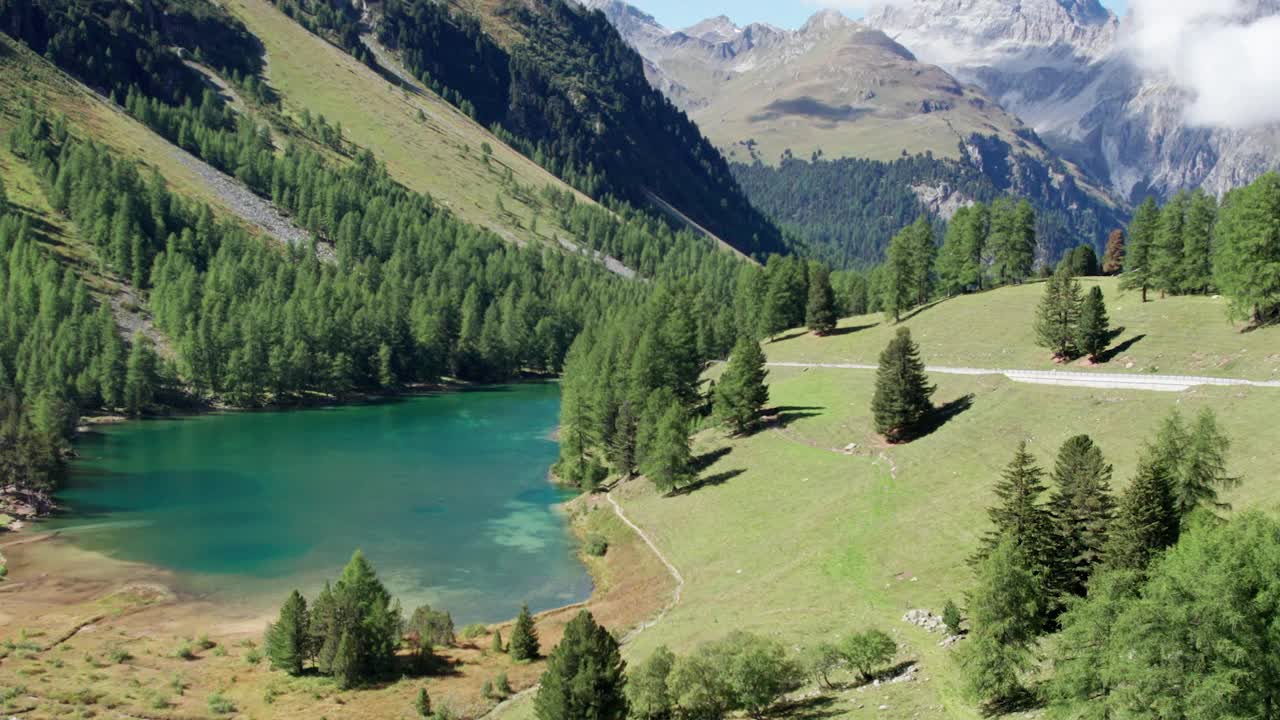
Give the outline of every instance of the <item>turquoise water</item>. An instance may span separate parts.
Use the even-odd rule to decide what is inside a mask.
[[[176,571],[187,591],[231,598],[267,597],[277,602],[293,586],[312,596],[327,577],[335,577],[356,547],[362,549],[407,611],[424,601],[450,610],[458,622],[512,618],[524,600],[536,611],[582,600],[590,593],[590,579],[575,555],[574,542],[555,506],[568,497],[546,481],[558,448],[552,437],[557,422],[559,391],[554,384],[532,384],[413,398],[393,403],[286,412],[234,413],[130,423],[91,433],[76,443],[80,454],[67,488],[59,496],[69,513],[48,523],[83,548]]]

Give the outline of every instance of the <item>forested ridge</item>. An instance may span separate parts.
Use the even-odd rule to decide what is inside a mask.
[[[778,229],[747,201],[720,153],[705,139],[692,121],[646,81],[641,57],[625,43],[603,15],[557,0],[504,5],[496,12],[520,34],[520,40],[503,47],[483,30],[479,21],[448,5],[427,0],[391,0],[383,5],[377,25],[378,36],[387,46],[400,52],[409,68],[427,83],[538,163],[593,197],[615,196],[638,206],[648,205],[646,192],[653,192],[742,251],[760,258],[784,248]]]
[[[1050,169],[1024,155],[1013,155],[1007,146],[988,138],[972,137],[969,142],[982,149],[981,162],[949,160],[921,154],[888,162],[850,158],[832,160],[787,158],[776,166],[735,163],[731,170],[752,202],[831,265],[841,269],[866,269],[885,260],[888,238],[926,212],[938,225],[944,222],[921,198],[930,192],[953,202],[989,203],[1001,197],[1027,198],[1036,210],[1037,254],[1047,262],[1055,262],[1064,252],[1082,243],[1092,244],[1100,253],[1108,232],[1125,224],[1126,214],[1089,195],[1069,178],[1061,183],[1052,179]]]

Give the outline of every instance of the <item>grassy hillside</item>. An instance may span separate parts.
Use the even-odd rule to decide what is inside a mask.
[[[341,124],[347,138],[385,162],[392,177],[412,189],[430,195],[465,220],[488,228],[511,240],[526,240],[535,236],[552,238],[558,230],[549,211],[540,215],[536,234],[531,228],[541,205],[535,194],[548,185],[560,191],[572,191],[545,170],[499,141],[496,137],[430,91],[402,89],[340,49],[305,30],[265,0],[235,0],[227,5],[265,45],[267,56],[266,77],[280,95],[287,113],[298,115],[304,110]],[[493,149],[487,162],[482,145]]]
[[[1110,361],[1091,367],[1080,361],[1064,366],[1054,364],[1048,351],[1035,345],[1034,316],[1044,285],[1035,283],[950,299],[921,309],[902,323],[911,329],[926,362],[931,365],[1005,369],[1094,371],[1200,375],[1265,380],[1280,380],[1280,328],[1272,327],[1249,332],[1226,319],[1226,299],[1188,296],[1161,299],[1154,293],[1145,305],[1137,292],[1120,292],[1116,278],[1082,278],[1086,292],[1094,284],[1102,287],[1113,329],[1124,328],[1113,341]],[[874,364],[896,328],[879,314],[844,319],[833,337],[817,338],[810,334],[794,332],[780,336],[780,341],[765,345],[770,361],[853,363]]]

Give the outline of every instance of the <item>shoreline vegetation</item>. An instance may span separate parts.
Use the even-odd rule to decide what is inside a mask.
[[[18,687],[29,668],[13,664],[12,659],[26,660],[28,665],[60,661],[63,644],[104,666],[125,647],[131,658],[119,664],[133,667],[132,657],[143,656],[150,668],[134,667],[131,675],[154,675],[168,682],[180,676],[186,688],[181,695],[168,695],[166,709],[182,708],[188,697],[202,702],[205,693],[220,693],[234,698],[240,711],[263,702],[263,713],[289,715],[284,707],[296,704],[295,710],[352,712],[361,717],[380,717],[401,713],[425,680],[435,706],[446,705],[462,718],[483,718],[504,699],[483,694],[484,686],[500,673],[507,675],[512,698],[537,685],[548,651],[558,643],[565,626],[579,610],[588,609],[600,622],[621,635],[647,624],[661,613],[671,592],[672,577],[641,538],[623,525],[600,493],[585,493],[564,504],[571,530],[582,541],[596,533],[608,538],[608,553],[597,558],[579,549],[593,582],[589,599],[534,613],[533,620],[544,649],[543,657],[519,663],[491,650],[493,634],[510,638],[516,618],[485,624],[481,634],[468,638],[463,629],[455,646],[435,649],[447,673],[423,678],[383,681],[351,691],[340,690],[332,681],[308,674],[294,679],[270,670],[262,659],[264,629],[275,617],[274,607],[250,613],[236,602],[179,591],[174,573],[144,564],[125,562],[76,548],[57,533],[21,533],[0,545],[12,568],[8,582],[0,582],[0,625],[9,628],[10,662],[0,662],[0,684]],[[27,684],[27,691],[40,701],[59,703],[57,692]],[[168,646],[199,648],[207,642],[213,645],[179,658]],[[122,674],[107,681],[114,687],[134,682]],[[55,682],[75,682],[70,676],[55,678]],[[112,675],[115,667],[97,674]]]

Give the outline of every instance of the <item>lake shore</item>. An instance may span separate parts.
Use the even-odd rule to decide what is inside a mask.
[[[0,685],[27,686],[31,710],[61,704],[57,697],[84,680],[81,671],[72,666],[90,658],[107,696],[126,707],[147,701],[146,695],[128,690],[144,675],[143,686],[160,685],[178,676],[188,685],[184,695],[170,698],[171,710],[199,711],[205,695],[217,691],[236,699],[237,707],[253,716],[377,718],[402,715],[420,686],[427,685],[435,703],[445,702],[467,719],[483,716],[497,701],[482,696],[482,684],[502,672],[516,691],[536,685],[545,661],[517,664],[490,651],[491,634],[439,651],[453,669],[445,676],[401,681],[370,689],[340,692],[319,678],[290,679],[267,669],[265,662],[247,663],[272,615],[237,602],[184,593],[174,573],[140,563],[127,562],[80,549],[63,536],[29,529],[0,535],[0,550],[9,560],[10,578],[0,583],[0,637],[16,647],[0,660]],[[535,614],[535,621],[544,652],[558,642],[565,624],[583,608],[621,635],[658,615],[669,598],[674,580],[642,540],[616,517],[604,495],[587,493],[565,505],[571,529],[581,539],[590,534],[605,537],[610,545],[605,557],[581,557],[593,577],[593,590],[588,600]],[[176,658],[173,649],[206,637],[215,645],[190,659]],[[506,620],[487,627],[509,638],[512,622]],[[134,659],[113,665],[106,659],[123,649]],[[28,681],[34,667],[43,679],[38,687]],[[24,706],[6,706],[0,711],[13,714]]]

